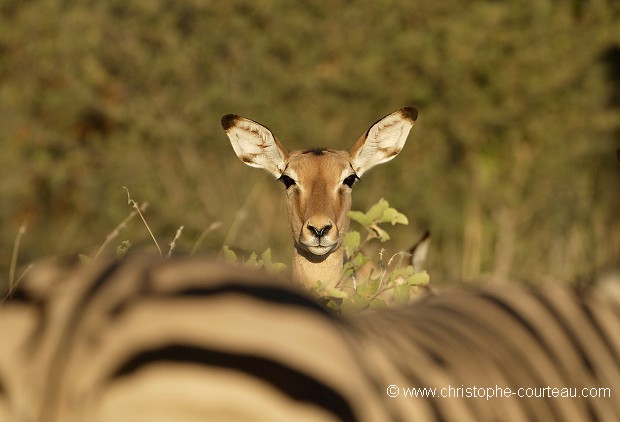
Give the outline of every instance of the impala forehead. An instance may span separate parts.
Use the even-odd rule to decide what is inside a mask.
[[[315,149],[293,152],[289,157],[287,168],[284,173],[292,176],[302,184],[307,183],[311,180],[317,181],[319,180],[329,183],[339,183],[345,178],[354,172],[350,162],[350,158],[347,152],[321,149]]]

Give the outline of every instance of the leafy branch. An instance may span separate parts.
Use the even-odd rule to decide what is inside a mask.
[[[343,242],[345,261],[341,277],[335,287],[329,287],[327,282],[318,282],[312,292],[327,300],[327,306],[340,311],[387,308],[389,304],[399,305],[408,303],[412,296],[418,293],[419,287],[428,284],[430,278],[426,271],[420,271],[412,265],[404,265],[411,260],[411,253],[402,251],[392,255],[386,264],[383,258],[385,250],[381,249],[375,263],[364,251],[369,242],[377,241],[384,243],[391,239],[389,234],[381,225],[389,224],[393,226],[398,224],[407,225],[408,221],[406,216],[390,206],[386,199],[381,199],[366,212],[350,211],[347,215],[362,227],[365,233],[363,240],[360,231],[350,230],[345,236]]]

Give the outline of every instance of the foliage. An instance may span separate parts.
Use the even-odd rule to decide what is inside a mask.
[[[281,256],[289,256],[290,238],[282,223],[287,219],[278,187],[237,160],[218,122],[221,115],[233,112],[253,118],[272,128],[289,149],[325,146],[348,149],[360,133],[383,115],[412,103],[421,113],[404,149],[395,160],[369,174],[356,187],[354,207],[362,210],[387,191],[395,208],[406,210],[414,229],[432,228],[435,248],[429,267],[435,281],[488,278],[569,279],[620,258],[620,171],[614,157],[620,133],[620,12],[617,2],[606,0],[559,2],[551,0],[470,1],[466,7],[457,0],[288,2],[282,0],[172,1],[3,0],[0,11],[0,286],[24,271],[16,268],[43,256],[87,251],[95,238],[126,217],[124,185],[155,206],[148,209],[154,237],[167,238],[182,224],[185,230],[177,243],[178,252],[215,253],[225,244],[261,250],[269,246]],[[157,249],[137,217],[123,229],[136,247]],[[11,263],[15,235],[25,222],[29,229],[23,237],[18,263]],[[197,242],[215,220],[231,228]],[[408,232],[391,232],[395,244],[407,244]]]
[[[403,265],[406,252],[400,252],[396,254],[385,264],[380,253],[378,262],[373,262],[363,251],[368,242],[375,240],[384,243],[390,239],[388,233],[379,225],[388,223],[393,226],[397,224],[408,225],[407,217],[390,206],[386,199],[381,199],[365,213],[360,211],[350,211],[348,215],[354,221],[360,224],[367,234],[362,242],[360,231],[350,230],[344,237],[343,246],[345,253],[345,263],[340,281],[333,287],[329,287],[329,282],[319,281],[311,291],[316,295],[325,299],[328,307],[338,310],[345,311],[388,308],[388,304],[402,305],[409,302],[410,298],[418,292],[420,286],[426,285],[430,280],[426,271],[415,271],[412,265]]]
[[[271,249],[269,248],[262,252],[259,259],[259,256],[253,251],[247,259],[240,257],[231,249],[226,245],[222,247],[222,251],[225,261],[230,264],[234,264],[253,269],[258,270],[264,269],[267,273],[274,274],[280,273],[286,269],[286,265],[282,263],[272,261],[272,256]]]

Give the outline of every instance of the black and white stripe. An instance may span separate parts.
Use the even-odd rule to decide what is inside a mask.
[[[505,285],[469,292],[441,293],[399,310],[336,316],[285,283],[260,275],[195,259],[158,260],[145,257],[130,257],[118,263],[81,266],[40,265],[0,308],[0,421],[189,421],[224,420],[306,421],[515,420],[620,420],[620,406],[617,397],[620,385],[620,305],[556,287],[534,292]],[[446,386],[565,387],[611,387],[612,398],[535,399],[391,398],[385,393],[388,386],[441,388]]]

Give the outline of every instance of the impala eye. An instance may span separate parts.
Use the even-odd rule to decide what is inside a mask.
[[[353,174],[344,179],[343,184],[348,185],[346,186],[352,187],[354,184],[359,178],[356,174]]]
[[[285,185],[286,189],[296,184],[295,180],[290,177],[286,175],[283,175],[278,179]]]

